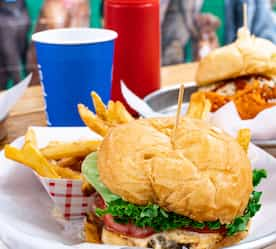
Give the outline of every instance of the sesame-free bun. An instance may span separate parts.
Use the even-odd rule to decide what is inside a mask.
[[[191,218],[198,221],[212,221],[219,220],[223,223],[230,223],[236,217],[244,212],[253,189],[252,182],[252,172],[249,160],[245,152],[234,139],[222,131],[202,121],[183,117],[180,121],[173,146],[171,142],[171,135],[176,118],[140,119],[111,129],[101,144],[98,154],[98,167],[101,180],[113,193],[119,195],[125,200],[138,205],[145,205],[149,203],[155,203],[165,209]]]
[[[238,37],[236,41],[229,45],[216,49],[211,52],[199,62],[199,65],[196,74],[196,81],[198,85],[204,85],[238,77],[248,75],[260,75],[272,77],[276,77],[276,46],[270,41],[265,39],[252,36],[247,29],[241,28],[238,33]]]

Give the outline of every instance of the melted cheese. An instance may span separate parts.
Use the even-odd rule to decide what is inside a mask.
[[[196,249],[209,249],[214,248],[217,243],[223,240],[224,236],[220,234],[216,233],[200,233],[192,232],[184,230],[176,230],[154,234],[154,235],[142,239],[140,238],[135,238],[123,235],[116,234],[103,229],[102,240],[106,243],[110,243],[118,245],[123,245],[139,247],[144,248],[149,248],[150,246],[155,249],[161,249],[174,248],[171,243],[174,242],[176,246],[179,244],[183,245],[183,248]]]

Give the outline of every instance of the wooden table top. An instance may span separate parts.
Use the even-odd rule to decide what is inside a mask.
[[[25,94],[18,102],[14,107],[11,112],[6,122],[6,127],[8,131],[8,135],[6,139],[0,142],[0,149],[7,143],[11,142],[16,138],[25,134],[26,131],[29,126],[46,126],[46,119],[44,109],[44,103],[42,94],[42,90],[40,86],[33,86],[28,88]],[[197,64],[195,63],[188,64],[183,64],[171,66],[163,67],[161,71],[162,87],[167,87],[177,83],[185,82],[194,81]],[[276,244],[271,246],[266,249],[276,249]],[[0,246],[1,249],[1,243]]]
[[[13,108],[5,124],[6,129],[8,134],[7,138],[0,142],[0,149],[7,143],[9,143],[18,137],[23,135],[26,131],[29,126],[46,126],[46,119],[44,109],[44,102],[42,94],[42,90],[40,86],[32,86],[27,89],[24,95]],[[197,64],[193,63],[188,64],[183,64],[171,66],[163,67],[161,71],[162,87],[169,86],[173,84],[182,82],[193,81],[194,79]]]

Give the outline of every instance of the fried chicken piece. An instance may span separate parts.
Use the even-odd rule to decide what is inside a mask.
[[[211,112],[215,112],[216,111],[231,100],[231,98],[227,96],[221,95],[217,93],[213,92],[206,92],[205,95],[207,99],[211,101],[212,105]]]
[[[244,90],[240,91],[237,92],[232,98],[235,104],[241,118],[242,119],[250,119],[255,118],[257,114],[266,109],[276,105],[276,103],[268,103],[269,99],[272,99],[276,97],[273,93],[276,92],[276,87],[273,88],[266,85],[262,87],[259,87],[259,83],[260,82],[256,81],[252,84],[248,84]]]
[[[259,80],[255,79],[250,83],[248,83],[242,87],[238,88],[235,94],[231,96],[226,96],[219,94],[215,92],[205,92],[206,98],[210,100],[212,104],[211,112],[214,112],[230,101],[233,101],[235,104],[238,112],[242,120],[255,118],[261,111],[271,107],[276,106],[276,101],[274,101],[276,98],[276,86],[272,87],[266,84],[259,86],[261,85]],[[194,94],[199,94],[198,92]]]

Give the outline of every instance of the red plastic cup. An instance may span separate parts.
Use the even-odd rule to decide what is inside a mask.
[[[159,11],[160,5],[159,0],[105,0],[105,28],[115,30],[118,34],[118,38],[115,43],[115,53],[113,75],[112,90],[111,99],[121,101],[126,104],[122,95],[120,85],[120,81],[123,80],[129,88],[140,97],[144,97],[148,94],[160,88],[160,49],[160,28]]]

